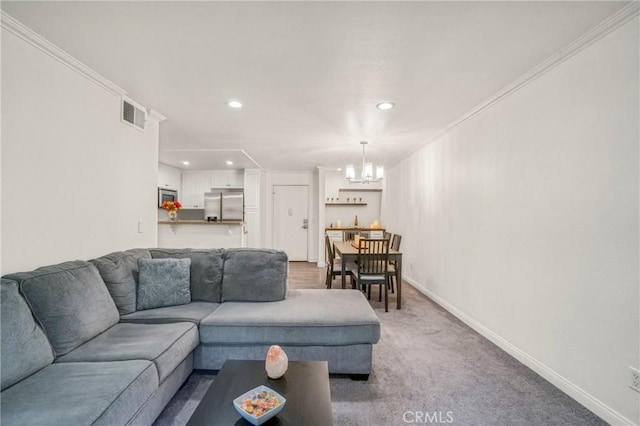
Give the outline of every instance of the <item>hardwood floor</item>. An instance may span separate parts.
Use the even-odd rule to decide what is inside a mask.
[[[321,268],[317,267],[316,263],[304,262],[289,262],[289,286],[293,289],[301,289],[305,288],[312,289],[316,288],[321,289],[327,288],[325,286],[326,267]],[[339,279],[335,279],[334,284],[339,283]]]

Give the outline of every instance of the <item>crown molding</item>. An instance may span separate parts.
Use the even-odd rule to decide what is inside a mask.
[[[0,19],[2,27],[58,61],[109,92],[115,95],[121,96],[126,95],[126,91],[92,69],[79,61],[70,55],[30,29],[3,11],[0,11]]]
[[[509,84],[444,127],[417,147],[401,157],[390,165],[393,167],[422,148],[437,139],[499,102],[583,50],[638,16],[640,12],[640,1],[634,0],[614,14],[530,70]]]
[[[243,149],[240,149],[240,151],[256,165],[261,171],[265,171],[265,169],[250,155]]]
[[[167,119],[167,117],[166,117],[157,111],[153,109],[150,109],[148,113],[150,117],[151,117],[158,121],[159,122],[161,122]]]

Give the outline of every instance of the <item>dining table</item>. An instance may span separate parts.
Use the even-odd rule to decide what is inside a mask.
[[[358,248],[355,246],[353,241],[334,241],[334,252],[342,259],[341,264],[342,289],[346,288],[346,269],[345,267],[347,263],[356,261],[358,256]],[[389,249],[389,261],[394,261],[397,274],[397,281],[396,304],[397,309],[401,309],[402,273],[402,254],[400,251]]]

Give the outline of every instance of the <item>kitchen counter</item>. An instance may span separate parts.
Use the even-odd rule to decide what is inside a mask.
[[[178,220],[176,221],[158,220],[158,248],[196,248],[200,249],[215,248],[237,248],[246,246],[246,229],[245,222],[241,221],[227,221],[209,222],[205,220]]]
[[[191,225],[243,225],[246,223],[242,221],[218,221],[194,220],[179,220],[175,221],[163,220],[159,220],[157,224],[163,224],[176,225],[180,224]]]

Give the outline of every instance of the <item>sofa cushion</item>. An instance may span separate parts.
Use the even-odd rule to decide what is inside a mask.
[[[187,258],[191,260],[190,277],[191,301],[221,302],[221,287],[225,249],[150,249],[151,256],[155,259],[158,258]]]
[[[56,362],[100,362],[139,359],[154,361],[158,372],[159,382],[163,382],[166,377],[195,349],[199,342],[198,330],[195,324],[183,322],[170,324],[142,324],[120,323],[66,355],[57,359]]]
[[[5,277],[19,282],[21,291],[52,345],[57,356],[64,355],[117,323],[119,319],[118,311],[95,265],[85,261],[72,261],[50,266],[42,267],[30,272],[11,274]]]
[[[2,279],[0,286],[0,357],[2,365],[0,372],[2,390],[25,378],[52,363],[54,359],[53,350],[44,333],[36,323],[26,302],[19,293],[17,283],[13,281]]]
[[[127,424],[158,387],[158,377],[153,363],[145,360],[99,363],[78,363],[52,364],[1,393],[1,423],[8,425],[62,425]]]
[[[127,315],[121,316],[120,323],[135,323],[158,324],[180,322],[191,322],[199,326],[200,321],[220,306],[220,303],[202,302],[192,302],[188,304],[166,307],[138,311]]]
[[[287,255],[282,251],[267,249],[242,249],[228,249],[225,254],[224,272],[222,283],[222,301],[266,302],[283,300],[287,295],[287,285],[288,263]]]
[[[339,292],[315,289],[291,290],[286,300],[269,303],[228,302],[221,305],[217,310],[201,321],[200,337],[203,344],[243,345],[272,344],[299,346],[328,346],[377,343],[380,335],[380,321],[363,294],[357,290],[343,290]]]
[[[151,258],[149,251],[144,249],[133,249],[125,251],[115,252],[90,261],[97,267],[118,309],[121,316],[136,311],[136,292],[138,280],[138,260],[142,258]]]
[[[140,274],[139,283],[137,291],[137,301],[136,305],[138,310],[148,309],[186,304],[191,302],[190,286],[190,259],[176,259],[168,258],[166,259],[139,259],[139,268]]]

